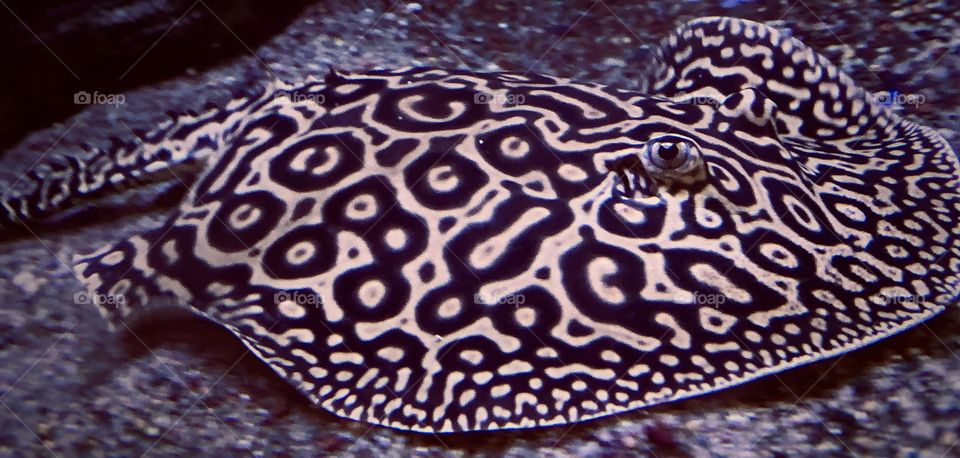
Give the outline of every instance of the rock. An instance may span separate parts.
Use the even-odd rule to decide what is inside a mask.
[[[645,425],[644,432],[649,442],[661,447],[668,448],[672,448],[677,446],[677,443],[671,428],[661,423],[652,423]]]
[[[20,288],[29,295],[35,294],[43,285],[47,283],[47,280],[36,276],[31,272],[24,269],[14,276],[12,280],[13,284]]]

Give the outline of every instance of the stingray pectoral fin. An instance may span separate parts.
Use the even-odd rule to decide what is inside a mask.
[[[194,232],[188,227],[169,225],[136,235],[88,254],[76,255],[73,260],[75,273],[84,285],[84,290],[75,296],[75,302],[94,305],[113,330],[122,327],[121,323],[129,324],[149,316],[159,308],[178,307],[204,315],[207,311],[206,304],[223,302],[237,295],[236,286],[248,283],[251,275],[249,266],[232,264],[218,265],[200,259],[194,250],[195,243]]]
[[[737,135],[736,147],[773,164],[789,167],[802,188],[779,184],[783,181],[764,178],[755,185],[769,195],[775,212],[798,224],[819,228],[809,236],[826,246],[842,239],[862,256],[874,256],[873,268],[904,267],[903,275],[891,274],[890,292],[899,287],[946,307],[957,296],[960,247],[960,209],[957,205],[960,165],[949,143],[934,130],[900,117],[878,103],[859,85],[820,54],[798,40],[764,24],[735,18],[711,17],[689,21],[661,41],[656,77],[649,81],[649,90],[676,100],[710,98],[723,101],[718,111],[724,120],[742,120],[731,131],[749,131],[748,123],[775,117],[776,137],[786,154],[763,155],[760,142]],[[839,260],[823,276],[844,282],[846,266]],[[813,210],[808,221],[792,213],[800,201]],[[869,300],[869,294],[862,293],[859,300]]]
[[[649,92],[673,98],[709,97],[720,100],[747,88],[756,88],[779,107],[778,116],[786,128],[781,134],[800,135],[812,138],[834,139],[864,134],[873,131],[882,132],[896,121],[889,111],[873,102],[867,92],[826,58],[798,40],[762,23],[728,17],[709,17],[690,20],[662,40],[653,77],[645,83]]]
[[[112,329],[122,328],[122,323],[133,321],[146,312],[147,308],[160,302],[152,298],[159,297],[157,288],[148,270],[143,267],[143,257],[138,254],[144,252],[153,239],[150,233],[135,236],[112,245],[107,245],[94,252],[74,257],[74,272],[83,283],[84,289],[74,295],[74,303],[94,305]]]

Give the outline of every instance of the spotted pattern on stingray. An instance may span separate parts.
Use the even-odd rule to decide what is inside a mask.
[[[193,160],[207,164],[174,214],[161,227],[77,258],[77,271],[97,297],[122,294],[126,301],[101,304],[101,311],[114,325],[158,296],[171,296],[234,333],[255,354],[317,404],[339,416],[407,430],[446,432],[522,428],[570,423],[706,393],[861,347],[919,323],[955,303],[960,292],[960,207],[958,159],[940,134],[894,115],[821,56],[797,41],[761,24],[731,18],[704,18],[686,23],[662,42],[656,74],[641,93],[546,76],[413,68],[355,74],[332,72],[323,80],[275,87],[160,127],[141,145],[93,155],[99,167],[81,168],[94,159],[51,168],[38,190],[12,196],[2,203],[9,221],[40,217],[90,195]]]

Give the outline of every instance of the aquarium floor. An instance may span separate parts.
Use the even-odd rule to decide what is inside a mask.
[[[960,456],[960,311],[955,308],[917,328],[863,350],[720,393],[576,425],[540,430],[452,436],[416,435],[340,420],[308,403],[222,330],[191,317],[166,316],[111,334],[93,308],[73,304],[79,283],[68,268],[70,257],[156,225],[170,209],[178,191],[159,186],[80,210],[64,222],[35,227],[35,233],[0,243],[0,456],[323,456],[662,456]],[[373,2],[367,9],[343,1],[310,6],[281,34],[238,58],[127,91],[123,106],[95,106],[27,137],[2,155],[0,178],[12,181],[43,154],[66,154],[83,142],[104,144],[111,135],[130,137],[129,129],[150,128],[171,108],[197,109],[203,101],[270,77],[296,79],[324,73],[328,65],[350,70],[411,65],[533,71],[632,88],[642,76],[647,47],[678,23],[695,16],[725,14],[774,22],[826,54],[868,88],[924,95],[924,104],[907,107],[907,114],[936,127],[957,149],[960,126],[955,79],[959,65],[957,13],[938,3],[917,7],[888,2],[818,1],[770,3],[728,0],[709,7],[691,2],[658,1],[626,6],[600,2],[530,2],[435,2],[416,4]]]

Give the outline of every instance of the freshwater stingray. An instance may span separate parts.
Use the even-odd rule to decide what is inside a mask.
[[[112,326],[166,296],[231,331],[258,357],[315,403],[339,416],[406,430],[445,432],[522,428],[570,423],[703,394],[862,347],[915,325],[955,303],[960,292],[959,164],[949,144],[935,131],[900,118],[811,48],[762,24],[732,18],[704,18],[688,22],[662,41],[655,75],[641,93],[535,74],[469,72],[421,68],[351,73],[331,71],[324,79],[296,85],[277,83],[261,93],[239,96],[226,106],[180,117],[147,134],[141,143],[52,162],[36,175],[37,186],[2,201],[7,222],[20,223],[52,214],[76,201],[155,179],[187,178],[177,170],[203,165],[182,203],[162,226],[76,259],[76,271]]]

